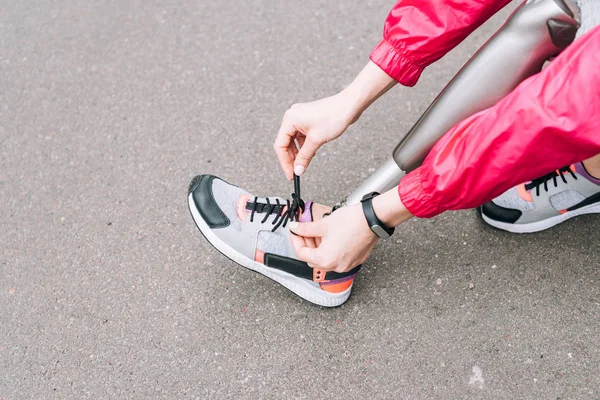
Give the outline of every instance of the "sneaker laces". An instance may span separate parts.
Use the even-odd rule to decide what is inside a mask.
[[[551,179],[554,183],[554,187],[558,187],[558,183],[557,178],[561,178],[564,183],[568,183],[565,174],[569,173],[573,178],[578,179],[574,172],[571,170],[570,166],[566,166],[541,177],[533,180],[529,183],[525,185],[526,190],[536,189],[536,196],[540,196],[540,188],[543,184],[545,192],[548,192],[548,183]]]
[[[277,198],[275,203],[271,203],[267,197],[266,199],[266,203],[259,202],[257,197],[255,196],[254,201],[247,203],[247,209],[250,205],[251,209],[250,221],[253,222],[255,213],[266,214],[260,223],[265,223],[272,214],[276,214],[276,216],[271,223],[275,226],[270,231],[274,232],[281,226],[285,227],[289,221],[298,221],[305,208],[305,204],[300,195],[300,177],[295,175],[294,176],[294,193],[291,193],[292,201],[286,199],[286,204],[281,203]]]

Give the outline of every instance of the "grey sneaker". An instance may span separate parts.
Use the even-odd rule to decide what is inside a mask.
[[[203,235],[217,250],[238,264],[268,277],[274,280],[304,299],[315,304],[327,307],[334,307],[343,304],[349,297],[355,276],[360,266],[346,273],[339,273],[310,268],[306,263],[297,259],[287,226],[290,221],[312,222],[312,202],[304,203],[297,194],[292,194],[293,202],[277,197],[259,198],[212,175],[201,175],[194,178],[189,186],[188,197],[189,208],[196,224]]]
[[[530,233],[545,230],[571,218],[583,214],[600,213],[600,186],[586,178],[587,173],[580,162],[568,167],[562,168],[542,177],[527,183],[516,186],[490,202],[483,205],[481,210],[484,221],[494,227],[514,233]]]

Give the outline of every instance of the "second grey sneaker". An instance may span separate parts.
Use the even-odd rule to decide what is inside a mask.
[[[484,221],[494,227],[514,233],[530,233],[545,230],[578,215],[596,213],[600,213],[600,182],[588,174],[581,162],[560,169],[533,181],[516,186],[495,199],[483,205],[481,209]]]

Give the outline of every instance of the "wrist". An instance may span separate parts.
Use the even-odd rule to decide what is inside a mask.
[[[339,92],[337,95],[340,100],[340,110],[349,125],[350,125],[357,121],[368,106],[370,104],[363,94],[359,89],[351,85]]]
[[[394,188],[378,196],[373,199],[373,208],[378,218],[388,227],[395,227],[409,219],[413,216],[402,203],[400,197],[396,188]]]
[[[338,94],[343,100],[349,115],[351,123],[355,122],[360,116],[371,104],[395,85],[398,82],[388,75],[379,67],[371,61],[365,67],[357,76],[350,85]]]

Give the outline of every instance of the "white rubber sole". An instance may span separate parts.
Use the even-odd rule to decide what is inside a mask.
[[[339,293],[330,293],[315,287],[303,279],[279,270],[268,267],[244,256],[230,246],[215,235],[200,215],[193,200],[191,193],[188,197],[188,205],[193,218],[197,226],[206,239],[220,252],[231,260],[244,267],[259,273],[277,282],[302,298],[312,303],[325,307],[334,307],[342,305],[348,298],[351,292],[352,286],[343,292]]]
[[[580,215],[589,214],[600,213],[600,204],[591,204],[591,205],[572,211],[567,212],[547,219],[536,222],[524,224],[514,224],[497,221],[488,217],[482,212],[481,214],[485,222],[496,228],[514,233],[532,233],[542,231],[548,229],[569,219]]]

